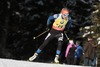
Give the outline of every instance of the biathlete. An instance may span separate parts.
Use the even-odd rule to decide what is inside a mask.
[[[61,52],[62,43],[63,39],[63,32],[66,28],[67,29],[66,32],[68,30],[72,23],[71,17],[69,15],[69,10],[66,8],[62,8],[61,12],[59,14],[55,14],[49,17],[47,21],[47,28],[52,22],[50,21],[54,20],[53,25],[52,23],[52,27],[50,31],[46,37],[43,43],[42,44],[37,50],[32,57],[29,58],[29,61],[32,61],[37,58],[37,57],[43,49],[48,43],[48,42],[54,38],[57,38],[58,40],[58,46],[56,52],[56,54],[54,60],[55,63],[59,63],[59,56]]]

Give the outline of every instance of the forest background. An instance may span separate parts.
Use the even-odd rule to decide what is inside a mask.
[[[60,11],[63,7],[67,7],[70,11],[70,16],[72,17],[73,23],[70,28],[70,30],[68,33],[68,37],[73,39],[82,41],[83,46],[88,36],[92,36],[95,40],[96,43],[98,44],[100,40],[100,0],[48,0],[50,1],[46,0],[0,0],[0,57],[2,58],[6,58],[20,60],[27,60],[30,56],[34,55],[33,54],[39,46],[40,46],[44,39],[47,34],[47,33],[40,37],[34,40],[33,41],[33,37],[38,35],[44,31],[45,31],[47,20],[48,17],[56,13],[60,13]],[[39,57],[38,61],[43,62],[48,62],[53,61],[54,56],[57,44],[55,41],[57,40],[54,40],[49,43],[49,44],[44,50],[41,54],[41,57]],[[64,60],[64,55],[66,47],[68,41],[65,36],[64,42],[62,48],[61,62],[65,61]],[[98,65],[100,64],[100,53],[98,50]],[[98,49],[100,48],[100,46],[99,45]],[[52,52],[51,50],[52,48]],[[49,55],[49,59],[48,57]]]

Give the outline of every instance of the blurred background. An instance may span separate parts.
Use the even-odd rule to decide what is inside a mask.
[[[0,57],[2,58],[6,58],[20,60],[28,60],[29,57],[32,56],[37,49],[42,43],[47,33],[46,33],[43,35],[34,40],[33,41],[33,37],[38,35],[45,31],[47,20],[48,17],[56,13],[60,13],[60,11],[63,7],[67,7],[70,11],[70,16],[72,17],[73,23],[70,28],[70,32],[68,32],[68,37],[73,39],[82,41],[83,45],[86,40],[87,36],[92,36],[95,38],[95,42],[100,44],[100,0],[0,0]],[[55,54],[57,44],[55,41],[57,40],[54,40],[50,42],[42,52],[37,61],[44,62],[49,62],[53,61]],[[64,44],[63,42],[61,57],[60,61],[63,63],[64,61],[64,55],[67,43],[68,43],[68,41],[65,36],[64,40]],[[100,55],[100,51],[98,51],[98,64],[100,64],[100,59],[99,61]],[[99,46],[98,49],[100,48]]]

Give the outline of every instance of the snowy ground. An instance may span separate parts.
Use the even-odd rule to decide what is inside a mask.
[[[0,67],[85,67],[83,66],[78,66],[68,65],[60,64],[56,64],[44,63],[34,62],[22,61],[9,59],[2,59],[1,57],[0,62]]]

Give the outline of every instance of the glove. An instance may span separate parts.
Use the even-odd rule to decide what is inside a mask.
[[[49,31],[50,30],[47,26],[46,30]]]
[[[67,31],[63,31],[66,33],[67,33]]]
[[[50,30],[49,26],[47,26],[46,29],[48,32]]]

